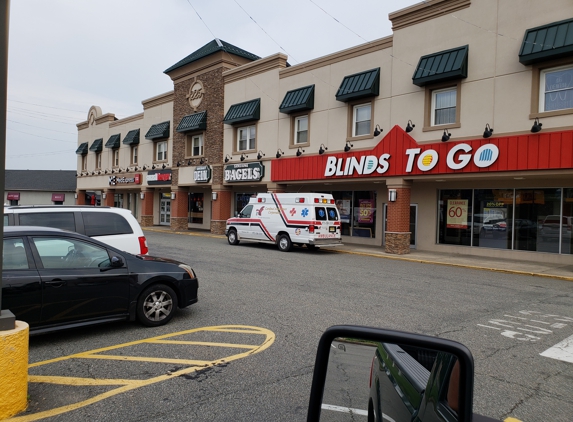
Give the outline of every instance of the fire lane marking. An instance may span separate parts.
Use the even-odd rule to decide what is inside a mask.
[[[540,355],[546,357],[563,361],[573,363],[573,336],[571,336],[541,353]]]

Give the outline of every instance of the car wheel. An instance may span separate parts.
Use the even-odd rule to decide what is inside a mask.
[[[230,229],[227,236],[228,242],[231,245],[236,245],[240,243],[240,241],[238,238],[236,230],[232,229]]]
[[[156,284],[149,287],[142,292],[139,298],[137,306],[137,316],[139,321],[144,325],[153,327],[163,325],[169,322],[172,318],[177,307],[177,297],[172,288],[163,284]]]
[[[291,250],[292,245],[291,241],[288,235],[284,234],[278,237],[277,244],[279,250],[283,252],[287,252]]]

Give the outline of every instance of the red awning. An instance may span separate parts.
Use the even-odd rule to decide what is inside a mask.
[[[50,199],[54,202],[61,202],[65,201],[65,194],[59,193],[53,193],[52,195],[52,199]]]

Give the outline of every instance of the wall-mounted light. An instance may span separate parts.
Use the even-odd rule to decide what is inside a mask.
[[[187,163],[188,166],[192,164],[193,162],[190,158]]]
[[[281,157],[281,156],[285,154],[284,153],[280,148],[277,150],[276,157],[277,159]]]
[[[451,135],[451,133],[448,133],[446,129],[444,129],[443,135],[441,139],[442,142],[446,142],[450,139]]]
[[[154,165],[152,165],[151,169],[156,169],[156,166]]]
[[[302,155],[305,151],[306,150],[301,150],[300,146],[297,150],[296,155],[298,157]]]
[[[183,162],[177,161],[176,166],[179,167],[183,164],[185,163]]]
[[[80,174],[76,173],[76,178],[80,176],[78,175]]]
[[[377,124],[374,131],[373,135],[376,136],[380,135],[382,133],[383,129]]]
[[[167,166],[165,163],[162,165],[162,169],[165,169]]]
[[[78,194],[76,193],[74,193],[74,198],[77,199],[78,198]]]
[[[224,162],[227,163],[231,160],[232,157],[227,154],[224,159]]]
[[[140,199],[143,200],[145,199],[145,194],[144,192],[140,192]]]
[[[492,136],[493,132],[493,128],[490,128],[489,124],[486,124],[485,129],[483,134],[483,138],[488,138]]]
[[[259,150],[257,155],[257,159],[260,160],[261,160],[264,155],[265,157],[265,154],[260,150]]]
[[[148,166],[144,165],[143,165],[142,169],[143,171],[147,170]]]
[[[171,199],[174,200],[176,199],[176,192],[171,192]]]
[[[205,165],[206,159],[203,157],[202,156],[199,162],[199,164],[203,165],[204,163]]]
[[[241,153],[240,160],[241,161],[243,161],[247,158],[249,157],[243,153],[242,155]]]
[[[350,151],[350,150],[353,146],[354,145],[349,142],[351,141],[346,141],[346,146],[345,144],[344,151],[346,152]]]
[[[212,200],[215,201],[217,200],[217,192],[212,192]]]
[[[318,151],[320,155],[324,154],[325,151],[329,149],[323,144],[322,143]]]
[[[106,200],[105,199],[107,198],[107,194],[106,193],[102,193],[102,199]]]
[[[533,125],[531,129],[531,130],[532,133],[536,133],[540,131],[542,128],[542,123],[540,123],[538,118],[535,118],[534,124]]]
[[[406,133],[408,133],[412,131],[415,126],[415,124],[413,124],[411,120],[408,120],[408,121],[407,125],[405,129]]]
[[[388,201],[391,202],[395,202],[397,199],[397,193],[396,189],[389,189],[388,192]]]

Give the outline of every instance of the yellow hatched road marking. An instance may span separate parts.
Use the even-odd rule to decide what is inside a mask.
[[[274,343],[275,335],[272,331],[262,328],[251,326],[228,325],[197,328],[102,348],[30,364],[29,368],[37,367],[71,359],[99,359],[187,364],[191,366],[159,376],[144,380],[102,379],[92,379],[76,377],[48,376],[29,375],[29,381],[33,382],[76,386],[119,385],[119,387],[79,402],[40,412],[15,417],[7,420],[22,422],[34,421],[45,418],[51,417],[96,403],[107,398],[138,388],[160,382],[222,364],[247,357],[263,351],[268,348]],[[205,361],[148,357],[102,355],[101,353],[146,343],[165,344],[182,344],[249,349],[244,352],[211,361]],[[169,340],[175,337],[192,334],[200,332],[221,332],[264,335],[264,341],[259,345],[250,345],[226,343],[196,342]]]

